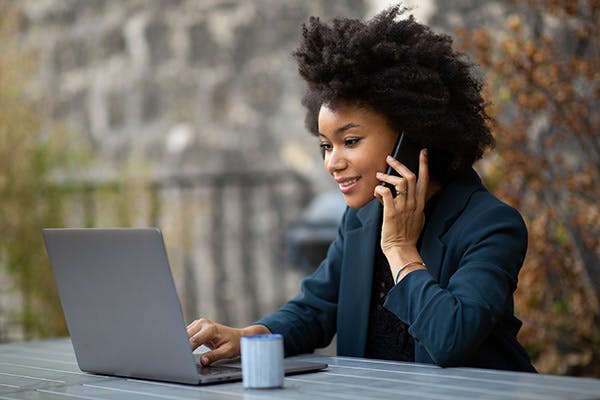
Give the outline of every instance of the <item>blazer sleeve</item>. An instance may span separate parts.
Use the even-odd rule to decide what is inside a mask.
[[[518,274],[526,253],[527,243],[527,230],[519,212],[502,203],[496,201],[492,206],[476,212],[464,213],[444,236],[446,244],[444,260],[439,260],[441,275],[450,275],[446,286],[442,287],[427,270],[417,270],[408,275],[390,291],[384,306],[409,325],[409,331],[417,343],[425,348],[434,363],[443,366],[460,365],[491,333],[499,319],[513,315],[513,293],[516,288]]]
[[[342,264],[344,241],[344,227],[348,212],[346,211],[339,226],[336,240],[329,246],[326,258],[314,272],[302,280],[300,294],[286,304],[277,311],[263,318],[255,323],[264,325],[273,333],[281,333],[284,337],[284,346],[286,356],[303,353],[311,352],[318,348],[328,346],[336,332],[336,324],[340,274]]]

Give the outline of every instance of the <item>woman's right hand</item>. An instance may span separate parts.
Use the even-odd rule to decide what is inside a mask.
[[[434,186],[430,187],[427,150],[422,148],[419,157],[419,174],[418,178],[408,167],[388,155],[386,162],[397,171],[399,176],[389,175],[378,173],[376,178],[396,187],[397,197],[393,197],[390,190],[380,185],[376,186],[374,195],[383,202],[383,219],[381,235],[381,248],[389,263],[392,276],[398,281],[415,269],[424,269],[423,260],[417,248],[417,244],[423,228],[425,219],[424,211],[428,193]],[[420,266],[412,265],[403,270],[402,266],[416,262],[418,262]]]
[[[263,325],[253,325],[242,329],[234,328],[219,324],[207,319],[202,318],[194,321],[187,326],[187,333],[193,350],[202,345],[207,346],[210,350],[202,355],[201,360],[202,365],[206,366],[216,361],[226,358],[233,358],[240,355],[240,341],[242,336],[246,336],[260,334],[267,334],[271,333],[267,327]]]

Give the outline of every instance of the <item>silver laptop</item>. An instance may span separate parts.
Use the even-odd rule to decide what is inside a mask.
[[[197,357],[192,351],[187,335],[183,314],[172,276],[161,232],[155,228],[131,228],[96,229],[75,228],[71,229],[43,229],[43,235],[79,367],[83,371],[99,374],[193,384],[215,383],[242,379],[240,363],[206,367],[199,366]],[[326,368],[327,364],[286,359],[286,374],[316,371]]]

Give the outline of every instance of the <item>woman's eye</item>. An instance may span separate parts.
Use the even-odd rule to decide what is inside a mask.
[[[332,146],[331,145],[330,143],[322,142],[321,141],[319,145],[321,150],[322,151],[326,151],[330,150]]]
[[[356,145],[360,140],[360,138],[348,138],[347,140],[346,138],[344,142],[346,146],[351,146],[349,147]]]
[[[325,159],[325,152],[331,149],[331,144],[324,142],[320,142],[319,146],[322,159]]]

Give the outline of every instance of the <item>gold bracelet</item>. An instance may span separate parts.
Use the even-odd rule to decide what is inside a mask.
[[[426,264],[424,262],[420,261],[412,261],[400,267],[396,274],[395,281],[394,279],[395,284],[398,284],[399,277],[401,272],[406,268],[410,266],[417,265],[421,265],[426,268]]]

